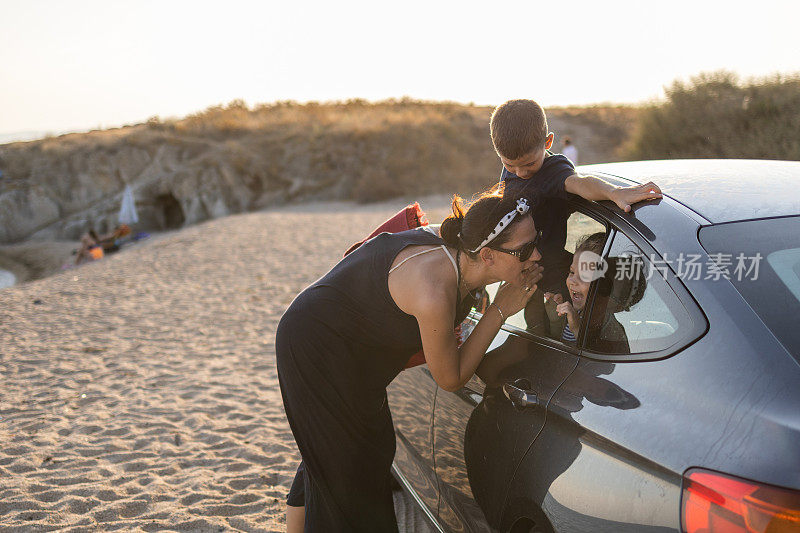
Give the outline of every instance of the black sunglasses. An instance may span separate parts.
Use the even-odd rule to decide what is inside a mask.
[[[528,260],[536,248],[542,236],[542,230],[539,230],[533,240],[525,244],[514,250],[510,250],[497,247],[488,247],[494,250],[516,256],[520,262],[524,262]]]

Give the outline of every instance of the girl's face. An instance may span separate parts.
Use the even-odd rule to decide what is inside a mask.
[[[579,275],[579,266],[580,254],[575,254],[566,280],[566,284],[569,291],[573,306],[576,311],[583,310],[590,287],[590,283],[582,280]]]

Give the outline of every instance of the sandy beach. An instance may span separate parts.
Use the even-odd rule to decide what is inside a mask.
[[[0,291],[0,527],[5,531],[163,531],[284,531],[284,499],[299,459],[283,410],[274,363],[274,334],[281,315],[296,294],[335,264],[347,247],[408,202],[400,200],[378,204],[314,203],[222,218],[157,237],[90,264]],[[432,222],[438,222],[448,213],[449,198],[439,196],[419,200]],[[426,531],[418,516],[401,499],[397,502],[401,531]]]

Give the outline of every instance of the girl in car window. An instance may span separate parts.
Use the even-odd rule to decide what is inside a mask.
[[[643,274],[636,269],[630,270],[637,275],[632,279],[617,280],[617,258],[606,258],[608,267],[600,279],[592,315],[597,317],[589,326],[590,344],[596,350],[614,353],[630,353],[629,344],[624,328],[616,318],[615,313],[627,310],[641,300],[646,282]],[[545,293],[546,307],[550,321],[551,336],[571,346],[575,346],[585,318],[586,305],[592,280],[591,271],[581,271],[581,261],[593,261],[602,255],[606,235],[603,231],[583,237],[578,243],[566,280],[570,300],[564,302],[560,294]],[[593,256],[585,257],[583,252],[592,252]]]
[[[578,243],[572,260],[566,280],[566,285],[569,292],[569,300],[565,302],[561,294],[545,293],[546,307],[550,321],[550,328],[551,336],[569,345],[576,345],[583,315],[584,308],[590,287],[590,281],[586,281],[581,277],[579,267],[580,258],[584,252],[591,252],[601,256],[606,233],[600,232],[585,236]]]
[[[437,232],[425,227],[394,234],[380,233],[341,260],[331,271],[298,295],[282,317],[276,335],[276,357],[281,391],[287,417],[303,459],[287,499],[287,531],[397,531],[391,488],[391,466],[395,449],[395,437],[385,388],[403,368],[411,355],[423,348],[430,374],[444,390],[457,391],[470,379],[505,319],[523,309],[542,276],[537,245],[540,235],[535,228],[528,201],[502,197],[501,187],[483,193],[468,206],[456,195],[453,200],[452,213]],[[505,281],[469,337],[459,346],[452,329],[467,316],[477,292],[489,283]]]
[[[545,293],[546,306],[550,320],[550,326],[551,336],[571,346],[576,346],[584,316],[585,308],[591,283],[590,272],[581,270],[581,260],[588,260],[584,253],[588,252],[592,253],[591,259],[600,258],[606,237],[605,232],[598,232],[584,237],[578,242],[566,280],[566,285],[569,292],[569,300],[564,301],[559,294]],[[606,330],[613,327],[615,336],[624,335],[624,331],[617,321],[613,321],[617,324],[611,323],[605,325]],[[614,325],[619,326],[617,330]]]

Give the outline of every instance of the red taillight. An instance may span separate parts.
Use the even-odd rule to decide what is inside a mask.
[[[682,500],[682,522],[685,533],[800,533],[800,492],[757,483],[747,480],[700,469],[692,469],[686,472]]]

